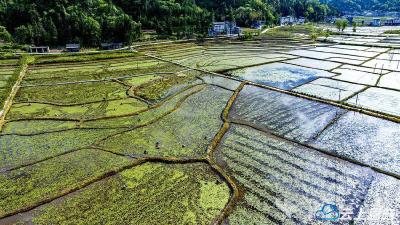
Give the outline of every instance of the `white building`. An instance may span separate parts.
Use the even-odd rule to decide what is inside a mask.
[[[374,18],[371,24],[371,26],[377,27],[381,26],[381,19],[379,18]]]
[[[295,18],[292,16],[288,16],[286,17],[281,17],[280,20],[280,24],[281,26],[286,25],[290,25],[294,23],[295,22]]]
[[[212,26],[209,30],[209,36],[226,35],[237,35],[241,34],[242,31],[240,27],[237,27],[236,22],[224,21],[226,22],[214,22],[213,21]]]
[[[281,17],[280,20],[280,24],[281,26],[297,24],[304,24],[306,20],[304,19],[306,18],[302,17],[296,18],[292,16],[288,16],[286,17]]]

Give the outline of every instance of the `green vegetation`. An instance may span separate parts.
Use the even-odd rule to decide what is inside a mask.
[[[204,85],[199,85],[192,88],[183,91],[175,95],[168,98],[154,106],[153,106],[148,110],[136,115],[123,117],[115,118],[100,119],[91,121],[87,121],[82,124],[82,128],[119,128],[123,127],[128,128],[132,128],[146,125],[153,121],[153,120],[158,119],[164,116],[180,106],[180,104],[184,101],[190,96],[200,91],[204,88]]]
[[[90,146],[95,142],[112,134],[120,132],[122,130],[114,129],[103,130],[97,129],[86,129],[84,130],[76,129],[67,131],[39,134],[28,136],[10,135],[0,136],[0,144],[2,147],[0,151],[0,161],[2,161],[1,169],[13,168],[19,166],[36,162],[60,154]],[[36,130],[34,127],[33,130],[29,130],[28,132],[32,132]]]
[[[2,70],[5,72],[0,75],[6,75],[0,77],[0,85],[1,83],[0,92],[0,107],[2,108],[16,82],[21,74],[21,73],[25,73],[28,64],[33,62],[34,58],[25,55],[20,58],[18,62],[17,67],[6,68],[6,70]],[[6,60],[5,64],[10,63],[14,63],[17,61],[13,60]]]
[[[99,144],[103,148],[116,152],[131,155],[149,155],[156,156],[193,157],[205,155],[206,148],[220,128],[222,124],[220,116],[233,92],[218,88],[212,88],[210,87],[192,96],[188,97],[176,111],[144,127],[132,130],[105,140]],[[195,108],[202,109],[193,111]]]
[[[50,55],[27,58],[5,57],[0,62],[0,89],[18,68],[18,62],[29,67],[1,127],[0,141],[0,224],[239,224],[314,224],[310,212],[315,212],[325,202],[349,203],[350,212],[369,212],[387,201],[387,185],[395,192],[399,183],[381,182],[384,191],[376,189],[376,183],[385,176],[383,169],[395,169],[395,157],[391,154],[377,155],[373,165],[382,170],[377,176],[374,167],[368,168],[333,156],[348,157],[342,149],[326,155],[323,149],[316,149],[323,134],[334,128],[340,130],[341,115],[358,115],[341,107],[315,100],[295,92],[311,82],[334,89],[348,87],[339,74],[347,71],[355,83],[367,74],[377,78],[372,82],[375,86],[381,72],[385,74],[380,81],[390,82],[397,75],[388,71],[376,71],[371,67],[349,65],[392,57],[397,63],[394,49],[350,45],[314,43],[312,39],[331,34],[310,24],[275,28],[249,41],[226,39],[149,44],[135,47],[135,52],[121,51],[115,53]],[[272,83],[287,82],[287,92],[254,84],[271,85],[264,82],[265,73]],[[352,129],[377,133],[363,118]],[[386,98],[375,97],[381,102],[393,99],[397,92],[392,89]],[[396,138],[387,146],[395,152],[399,144]],[[397,124],[393,123],[387,133],[399,130]],[[237,77],[221,76],[211,73],[219,71]],[[337,147],[347,141],[337,142],[340,138],[332,138]],[[358,152],[365,152],[364,145],[357,144]],[[324,92],[315,92],[317,96],[327,99]],[[376,205],[370,198],[375,196],[380,197]],[[327,82],[334,74],[336,81]],[[348,92],[342,92],[340,97],[345,98]],[[370,145],[379,146],[372,139]],[[219,13],[215,7],[215,17]],[[313,90],[319,90],[315,84]],[[8,213],[11,217],[3,218]]]
[[[362,12],[367,10],[372,11],[376,10],[389,11],[399,11],[400,9],[400,1],[398,0],[328,0],[327,2],[332,9],[342,12]]]
[[[385,34],[395,34],[400,35],[400,29],[398,30],[388,30],[383,33]]]
[[[32,119],[47,118],[70,119],[80,120],[83,119],[91,119],[101,117],[106,117],[119,116],[127,114],[131,114],[148,108],[147,104],[135,99],[129,98],[125,99],[108,101],[104,101],[96,103],[85,104],[77,106],[57,106],[45,104],[33,103],[27,103],[15,104],[9,113],[7,119],[11,120],[22,119]]]
[[[335,24],[337,29],[338,29],[339,33],[341,30],[342,32],[347,28],[348,24],[348,20],[346,19],[341,19],[339,20],[340,19],[336,20]]]
[[[69,42],[79,42],[86,46],[97,46],[102,41],[121,41],[129,43],[136,39],[140,36],[140,23],[133,21],[131,17],[124,13],[123,10],[115,6],[112,2],[98,0],[94,1],[54,1],[50,2],[32,1],[0,1],[0,20],[9,32],[13,34],[14,38],[18,43],[35,44],[47,44],[51,45],[62,44]]]
[[[88,149],[75,152],[58,157],[41,163],[15,170],[5,174],[0,175],[0,207],[0,217],[8,213],[35,205],[44,200],[54,198],[90,182],[106,173],[110,171],[116,171],[125,166],[132,164],[132,160],[127,159],[107,153],[96,150],[92,150]]]
[[[118,51],[120,52],[104,53],[88,53],[83,55],[69,54],[62,54],[54,56],[37,56],[35,62],[35,64],[39,64],[60,63],[65,63],[78,62],[82,63],[82,62],[99,60],[114,59],[130,57],[130,56],[133,57],[138,55],[139,54],[134,52],[128,51]]]
[[[1,40],[5,42],[12,42],[12,37],[10,33],[8,32],[4,26],[0,26],[0,40]]]
[[[231,1],[226,0],[220,1],[202,0],[198,1],[188,0],[173,1],[169,0],[139,0],[135,1],[121,0],[106,1],[102,0],[86,1],[54,1],[50,2],[20,0],[16,1],[0,1],[0,20],[3,27],[0,31],[0,38],[24,44],[47,45],[63,45],[67,43],[79,43],[85,46],[97,47],[102,42],[122,42],[129,44],[141,38],[141,29],[155,30],[160,38],[183,38],[204,37],[207,33],[209,26],[213,20],[222,21],[226,20],[235,21],[241,26],[248,27],[258,20],[265,20],[268,25],[278,24],[280,16],[292,15],[298,17],[304,16],[310,21],[321,21],[328,15],[333,15],[338,13],[326,4],[316,0],[271,1],[253,0]]]
[[[296,33],[297,34],[302,34],[307,35],[309,36],[311,40],[315,41],[318,37],[329,37],[331,33],[331,31],[322,29],[317,27],[313,24],[311,23],[307,23],[309,24],[300,25],[284,26],[271,29],[267,32],[262,35],[268,36],[281,37],[291,38],[295,38]]]
[[[60,121],[52,120],[54,121],[38,120],[23,120],[21,121],[8,122],[4,125],[3,130],[3,134],[16,134],[16,133],[24,135],[31,135],[39,133],[48,132],[58,131],[63,130],[77,128],[79,127],[79,123],[74,121]]]
[[[85,83],[62,85],[57,85],[44,87],[27,87],[21,88],[16,97],[16,102],[37,102],[58,104],[62,104],[66,105],[71,104],[81,104],[93,102],[98,101],[114,100],[124,98],[126,97],[127,88],[122,85],[115,82],[91,82],[89,83]]]
[[[153,82],[148,82],[141,85],[135,88],[135,95],[151,101],[159,101],[168,96],[170,91],[173,86],[175,90],[171,90],[177,92],[178,90],[187,87],[192,83],[196,83],[196,78],[192,76],[188,76],[183,74],[184,75],[170,76],[166,76],[159,79],[153,80]]]
[[[221,211],[228,201],[230,194],[229,189],[225,183],[221,181],[207,165],[198,163],[173,165],[154,163],[146,163],[94,184],[73,196],[69,196],[58,202],[54,202],[37,211],[33,222],[39,224],[45,223],[58,224],[81,224],[89,221],[94,224],[107,222],[109,224],[210,224]]]

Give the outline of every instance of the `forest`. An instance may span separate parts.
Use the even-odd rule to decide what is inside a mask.
[[[328,3],[331,7],[336,9],[341,12],[361,12],[365,10],[371,10],[392,11],[400,11],[400,0],[329,0]]]
[[[269,25],[278,23],[279,17],[289,15],[306,17],[310,21],[318,21],[329,15],[335,15],[339,13],[340,6],[339,1],[312,0],[183,0],[41,0],[0,0],[0,38],[4,41],[13,41],[17,43],[54,46],[72,42],[79,43],[84,46],[97,46],[102,42],[119,42],[130,43],[140,38],[142,30],[155,30],[158,35],[174,36],[178,39],[205,35],[212,21],[234,20],[241,26],[250,26],[255,20],[266,20]],[[340,2],[359,4],[365,2],[360,0],[340,0]]]

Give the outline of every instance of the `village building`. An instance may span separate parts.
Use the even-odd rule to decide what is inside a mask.
[[[280,20],[280,25],[282,26],[286,25],[290,25],[294,24],[295,18],[292,16],[287,16],[285,17],[281,17]]]
[[[259,21],[254,21],[251,26],[251,28],[256,29],[262,29],[264,25],[265,26],[266,25],[266,21],[264,20],[257,20]]]
[[[300,24],[304,24],[306,20],[305,19],[304,17],[294,18],[296,17],[291,16],[287,16],[285,17],[281,17],[280,20],[280,25],[282,26],[289,25]]]
[[[30,46],[28,50],[29,53],[49,53],[50,51],[50,50],[49,46]]]
[[[384,25],[387,26],[400,26],[400,18],[389,18],[385,20]]]
[[[381,19],[379,18],[373,18],[372,23],[371,21],[371,26],[377,27],[381,26]]]
[[[65,49],[66,49],[67,52],[80,52],[80,44],[67,44]]]
[[[211,27],[208,32],[209,34],[209,36],[228,35],[240,35],[242,31],[242,29],[236,25],[236,22],[224,21],[226,22],[213,22]]]

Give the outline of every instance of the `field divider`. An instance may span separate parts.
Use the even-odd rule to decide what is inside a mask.
[[[207,149],[207,158],[206,158],[208,162],[216,173],[219,174],[222,179],[226,182],[229,187],[231,191],[231,197],[229,201],[225,206],[222,212],[213,220],[212,224],[222,224],[223,220],[233,211],[238,201],[242,198],[244,194],[242,190],[234,179],[230,177],[218,163],[215,157],[215,152],[223,139],[225,135],[228,131],[230,127],[230,123],[228,119],[229,112],[237,98],[240,92],[243,88],[247,82],[242,82],[232,95],[222,113],[221,114],[221,118],[224,122],[220,130],[215,136],[213,140],[210,144]]]
[[[6,122],[31,121],[29,120],[42,120],[59,121],[63,121],[78,122],[82,123],[87,122],[100,120],[113,119],[126,117],[139,115],[140,114],[160,107],[166,103],[169,100],[175,97],[181,93],[182,93],[195,87],[205,85],[203,84],[195,84],[183,89],[174,95],[170,96],[161,102],[155,105],[153,105],[145,109],[140,110],[136,112],[118,115],[110,116],[105,116],[89,118],[71,118],[49,117],[39,117],[23,118],[6,120]],[[105,101],[103,100],[94,102],[92,103],[100,103]],[[71,106],[69,105],[55,105],[58,106],[64,106],[66,107]],[[23,103],[17,103],[20,104],[30,104],[25,102]],[[39,102],[36,104],[49,104],[47,103],[39,103]],[[193,94],[197,93],[197,91],[194,93],[190,93]],[[85,104],[78,104],[81,105],[87,105]],[[114,99],[117,100],[122,100],[120,99]],[[76,106],[77,105],[70,105],[72,106]],[[93,104],[91,103],[86,103],[89,104]],[[109,101],[113,101],[115,100],[111,100]]]
[[[30,57],[24,57],[26,56],[22,57],[20,61],[21,65],[21,69],[18,77],[14,85],[11,90],[11,91],[4,104],[3,108],[0,112],[0,132],[2,131],[5,121],[5,119],[13,103],[14,99],[20,88],[21,83],[27,72],[29,63],[33,62],[33,60],[35,60]]]
[[[354,97],[372,87],[376,87],[375,86],[371,86],[367,85],[365,87],[360,90],[359,90],[355,92],[349,96],[339,101],[343,103],[344,103]]]
[[[119,156],[128,157],[133,159],[142,160],[148,162],[159,162],[169,164],[178,164],[183,163],[181,164],[196,163],[208,163],[208,161],[206,157],[183,157],[163,156],[150,156],[143,154],[126,154],[112,151],[101,147],[96,146],[92,146],[89,148],[102,151],[113,154]]]
[[[363,63],[363,64],[367,63],[375,59],[378,59],[378,57],[391,51],[393,49],[389,48],[385,51],[381,52],[375,56],[373,57],[368,57],[370,58]],[[392,71],[390,72],[395,72],[393,71]]]
[[[64,82],[48,84],[44,84],[24,85],[20,86],[24,88],[29,87],[33,87],[52,86],[59,86],[66,85],[83,84],[87,83],[106,82],[111,82],[120,79],[134,78],[137,77],[152,75],[159,75],[176,74],[173,72],[156,72],[152,73],[136,74],[122,76],[120,77],[113,77],[96,80],[86,80],[78,81]]]
[[[56,200],[67,196],[90,186],[96,183],[116,175],[124,171],[141,165],[145,163],[152,163],[175,164],[180,164],[203,163],[209,165],[208,160],[204,157],[192,158],[184,157],[180,158],[176,157],[151,157],[153,156],[145,157],[132,157],[128,155],[120,154],[111,151],[96,147],[87,147],[78,150],[91,149],[107,152],[121,157],[128,157],[132,159],[132,162],[128,165],[115,169],[110,170],[96,177],[87,180],[80,183],[75,187],[71,188],[67,188],[61,191],[58,195],[41,200],[36,203],[5,214],[0,214],[0,224],[2,219],[6,219],[7,217],[11,217],[21,213],[25,213],[52,202]],[[73,153],[69,152],[65,154]]]
[[[66,128],[57,130],[53,130],[45,131],[34,133],[1,133],[0,136],[24,136],[29,137],[48,134],[58,133],[75,130],[108,130],[123,129],[127,129],[132,128],[128,126],[110,127],[79,127],[78,123],[77,121],[77,125],[74,127],[70,128]]]
[[[398,91],[398,89],[387,87],[383,87],[376,85],[378,84],[373,85],[367,84],[362,84],[351,81],[343,80],[336,78],[335,78],[336,76],[332,77],[324,77],[324,79],[328,79],[336,81],[343,82],[351,84],[360,85],[360,86],[373,87],[383,89],[395,91]],[[341,100],[341,101],[345,101],[346,100]],[[376,82],[379,82],[379,78],[378,81]],[[339,74],[338,76],[340,76]],[[306,84],[308,84],[307,82]],[[304,85],[303,83],[302,85]],[[349,99],[345,99],[347,100]]]
[[[358,46],[374,48],[387,48],[400,49],[400,45],[389,45],[386,43],[353,43],[355,42],[350,43],[346,41],[340,41],[331,39],[331,40],[324,39],[322,40],[317,40],[324,43],[331,43],[337,45],[343,45],[354,46]],[[343,34],[345,35],[352,36],[349,34]]]
[[[337,155],[327,150],[317,148],[307,143],[303,143],[299,141],[289,139],[282,136],[276,133],[248,122],[236,120],[232,121],[231,122],[231,123],[236,125],[248,127],[258,131],[278,138],[297,145],[304,147],[308,149],[313,150],[332,157],[338,159],[346,161],[362,167],[369,168],[373,171],[377,173],[383,174],[394,178],[398,180],[400,180],[400,174],[399,174],[385,170],[375,166],[372,166],[366,163],[353,159],[349,157]]]
[[[130,97],[123,97],[121,98],[115,98],[103,100],[98,100],[86,102],[80,103],[58,103],[54,102],[38,101],[18,101],[13,104],[42,104],[54,106],[65,107],[81,106],[86,105],[99,103],[103,103],[105,101],[115,101],[128,99]]]
[[[63,197],[73,193],[89,186],[100,181],[120,173],[121,172],[132,168],[136,166],[138,166],[146,162],[146,161],[139,159],[135,159],[128,165],[115,169],[110,170],[98,176],[91,179],[87,179],[87,180],[80,183],[75,187],[71,188],[67,188],[63,190],[58,194],[56,196],[48,197],[39,201],[36,203],[5,214],[0,214],[0,224],[2,219],[13,216],[20,213],[24,213],[32,210],[41,206],[52,202]]]
[[[60,154],[42,159],[28,164],[20,165],[20,166],[8,169],[4,172],[14,170],[32,165],[45,161],[70,153],[76,151],[83,149],[90,148],[94,148],[98,149],[99,148],[97,144],[107,139],[124,133],[152,124],[161,119],[167,115],[173,112],[174,111],[170,111],[170,112],[165,113],[159,117],[145,124],[133,127],[128,128],[116,133],[107,136],[99,140],[94,142],[91,146],[72,150],[64,152]],[[200,89],[195,92],[196,93],[204,89]],[[82,120],[77,120],[79,121],[74,121],[77,122],[82,122]],[[82,129],[80,128],[73,128],[76,129]],[[186,97],[190,97],[192,95],[190,95]],[[183,101],[187,99],[185,97],[185,99]],[[179,108],[180,104],[179,106],[176,108]],[[88,128],[86,129],[90,129],[92,128]],[[109,129],[113,129],[115,128],[111,128]],[[195,94],[194,93],[190,93],[193,94]]]
[[[81,147],[83,148],[72,149],[58,154],[54,155],[38,160],[34,162],[27,163],[12,167],[8,168],[0,172],[8,172],[20,169],[26,167],[30,166],[43,162],[59,157],[65,155],[78,151],[83,150],[89,148],[87,147]]]
[[[396,123],[400,123],[400,116],[397,116],[378,111],[376,111],[347,103],[331,100],[326,99],[316,96],[294,91],[292,90],[285,90],[274,87],[256,83],[249,81],[248,84],[254,86],[262,88],[297,97],[309,100],[326,104],[334,106],[351,111],[358,112],[367,115],[391,121]]]
[[[182,99],[184,102],[188,97],[201,91],[205,88],[204,84],[193,84],[195,85],[188,86],[188,87],[183,89],[174,95],[170,96],[159,103],[155,105],[150,106],[150,107],[137,112],[132,113],[123,115],[109,116],[95,118],[89,119],[81,119],[82,122],[97,121],[97,120],[112,119],[126,117],[131,116],[138,115],[145,112],[155,109],[159,108],[164,105],[167,101],[173,98],[182,93],[198,86],[204,86],[199,90],[195,91],[183,97],[178,103],[179,104],[178,109],[183,102],[181,103]],[[177,110],[177,108],[173,110],[173,111]]]
[[[183,98],[179,100],[172,110],[170,110],[162,114],[156,118],[149,121],[143,124],[136,126],[133,127],[127,130],[113,134],[110,135],[93,143],[93,146],[99,147],[98,146],[101,142],[113,137],[132,131],[138,129],[148,126],[157,122],[162,119],[171,114],[180,108],[183,103],[190,97],[204,90],[205,86],[203,86],[198,90],[196,90],[183,97]],[[158,104],[146,110],[150,111],[149,110],[161,107],[165,102],[161,104]],[[195,85],[186,89],[185,91],[190,89],[196,86],[200,86],[204,84],[199,84],[201,85]],[[173,99],[173,96],[169,97]],[[82,121],[85,122],[87,121]]]
[[[270,90],[289,95],[322,103],[331,105],[345,109],[361,113],[367,115],[387,120],[397,123],[400,123],[400,116],[393,115],[382,112],[372,110],[346,103],[344,103],[323,98],[298,92],[291,90],[285,90],[278,88],[266,85],[256,83],[251,81],[247,81],[242,79],[230,76],[225,75],[218,73],[205,70],[204,69],[194,68],[172,61],[155,56],[144,53],[141,53],[147,56],[166,62],[167,62],[183,67],[188,68],[209,74],[229,79],[241,82],[246,81],[247,84]]]

